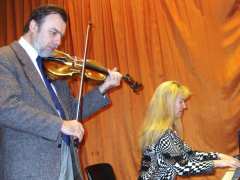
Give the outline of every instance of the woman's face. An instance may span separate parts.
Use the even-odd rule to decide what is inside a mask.
[[[176,99],[175,110],[175,114],[176,118],[181,118],[185,109],[187,108],[185,100],[182,96],[178,96]]]

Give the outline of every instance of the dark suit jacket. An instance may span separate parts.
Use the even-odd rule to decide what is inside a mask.
[[[60,172],[60,149],[58,146],[62,121],[59,117],[52,102],[48,92],[33,64],[23,48],[22,48],[17,41],[9,46],[4,47],[0,49],[0,137],[0,180],[57,180]],[[65,112],[67,119],[74,119],[76,108],[76,100],[72,97],[65,81],[56,81],[55,86],[60,100]],[[97,89],[96,89],[84,96],[83,105],[83,118],[87,117],[109,103],[108,99],[103,97]]]

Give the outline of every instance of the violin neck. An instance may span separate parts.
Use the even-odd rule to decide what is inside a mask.
[[[136,92],[140,91],[143,87],[143,85],[142,84],[135,81],[133,79],[129,74],[125,74],[127,75],[123,75],[122,78],[130,87],[130,89],[131,87],[133,91]],[[108,70],[106,68],[99,66],[96,65],[91,63],[86,62],[86,68],[97,72],[101,73],[105,75],[109,75]]]
[[[92,70],[96,71],[97,72],[101,73],[105,75],[108,75],[109,74],[107,69],[103,67],[95,65],[91,63],[86,62],[86,68]]]

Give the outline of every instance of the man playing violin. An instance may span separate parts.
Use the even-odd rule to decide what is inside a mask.
[[[79,164],[73,141],[76,137],[80,142],[84,134],[84,130],[82,124],[78,121],[73,119],[76,114],[77,100],[72,97],[66,81],[60,80],[50,82],[45,76],[42,70],[42,57],[48,57],[61,44],[61,40],[65,32],[67,20],[66,12],[61,8],[49,5],[47,6],[42,6],[33,11],[24,29],[24,33],[22,37],[8,46],[0,48],[0,109],[0,179],[3,180],[71,180],[82,179],[79,168]],[[84,96],[83,101],[83,118],[87,118],[103,107],[109,104],[109,100],[107,96],[103,95],[110,89],[119,85],[122,75],[114,69],[109,74],[104,83]]]

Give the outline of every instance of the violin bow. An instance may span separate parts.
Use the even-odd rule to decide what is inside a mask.
[[[85,41],[84,49],[84,53],[82,65],[82,70],[80,76],[79,92],[78,95],[78,101],[76,113],[76,119],[78,122],[79,116],[80,114],[82,119],[82,105],[81,107],[82,101],[83,84],[84,80],[84,75],[86,63],[87,57],[86,59],[87,54],[88,46],[89,33],[91,29],[91,25],[93,25],[89,22],[87,27],[87,31]],[[79,146],[78,145],[80,144],[79,141],[75,141],[75,145]]]

